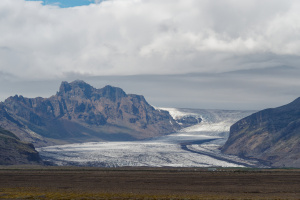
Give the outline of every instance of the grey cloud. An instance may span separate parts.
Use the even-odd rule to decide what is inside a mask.
[[[296,98],[299,86],[300,32],[299,14],[300,2],[296,0],[246,0],[242,1],[238,0],[150,0],[109,0],[86,6],[61,9],[54,6],[43,6],[38,2],[19,0],[0,0],[0,7],[0,78],[0,85],[2,100],[7,96],[18,93],[27,96],[45,96],[54,94],[62,80],[83,79],[98,87],[110,84],[124,88],[125,92],[144,94],[151,104],[158,106],[210,108],[239,108],[258,109],[282,104]]]
[[[280,57],[284,55],[300,56],[299,34],[300,26],[297,20],[300,16],[297,9],[300,5],[297,1],[290,0],[286,1],[268,0],[262,2],[257,0],[238,1],[234,0],[217,1],[195,0],[167,0],[163,1],[157,0],[150,1],[112,0],[86,6],[65,9],[49,6],[43,6],[39,3],[20,0],[1,0],[0,7],[2,15],[0,25],[4,28],[0,35],[0,45],[13,50],[2,54],[1,58],[0,69],[24,79],[38,79],[63,77],[65,73],[71,72],[95,75],[169,74],[197,72],[222,72],[252,67],[253,63],[258,64],[253,67],[265,67],[266,60],[271,65],[278,65],[287,61],[280,59],[275,60],[264,55],[271,54]],[[289,25],[293,23],[293,28]]]
[[[239,71],[235,71],[224,73],[198,73],[175,75],[143,75],[121,76],[85,76],[78,74],[66,74],[67,78],[48,81],[6,81],[4,85],[0,83],[0,88],[2,92],[2,101],[10,95],[21,94],[28,97],[34,97],[39,96],[48,97],[56,93],[62,80],[72,81],[76,79],[82,79],[97,88],[101,88],[108,84],[113,86],[120,87],[128,93],[139,94],[143,94],[150,104],[159,107],[197,108],[232,109],[241,109],[256,110],[283,105],[295,99],[299,96],[300,81],[299,80],[300,70],[297,68],[282,66],[272,68],[258,69]]]

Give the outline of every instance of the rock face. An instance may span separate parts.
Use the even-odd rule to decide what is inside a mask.
[[[175,119],[177,123],[181,125],[181,126],[185,128],[186,127],[192,126],[200,123],[203,120],[199,117],[191,116],[184,116],[178,119]]]
[[[75,81],[70,83],[66,82],[62,82],[58,92],[49,98],[27,98],[20,96],[9,97],[2,105],[3,118],[6,124],[9,130],[17,127],[26,133],[21,135],[22,138],[39,146],[45,146],[53,143],[57,144],[61,142],[80,142],[106,140],[131,140],[148,138],[163,135],[174,132],[180,128],[180,127],[167,111],[156,110],[148,104],[143,96],[130,94],[126,94],[122,89],[110,86],[106,86],[101,89],[97,89],[82,81]]]
[[[222,148],[223,153],[232,154],[244,157],[252,157],[258,159],[272,167],[300,167],[300,97],[291,103],[277,108],[262,110],[243,119],[231,126],[229,139]]]
[[[15,135],[9,131],[5,130],[1,127],[0,128],[0,165],[4,165],[25,164],[41,164],[41,160],[38,153],[35,149],[33,145],[28,143],[23,142]]]
[[[3,103],[0,103],[0,126],[6,130],[7,130],[15,134],[20,140],[36,144],[43,146],[51,145],[55,144],[55,143],[48,139],[44,138],[41,136],[32,131],[19,120],[16,120],[13,116],[13,115],[9,113]]]

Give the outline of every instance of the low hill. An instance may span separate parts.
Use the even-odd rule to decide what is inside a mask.
[[[6,130],[1,127],[0,128],[0,165],[27,164],[37,164],[41,163],[41,160],[38,153],[35,149],[33,145],[28,143],[23,142],[15,135],[9,131]]]
[[[300,97],[294,101],[286,105],[276,108],[263,110],[253,114],[239,121],[231,126],[229,139],[222,148],[222,152],[229,154],[237,155],[243,157],[249,157],[258,159],[272,167],[300,167]]]

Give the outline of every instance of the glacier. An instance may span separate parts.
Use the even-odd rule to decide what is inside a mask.
[[[234,156],[222,154],[218,149],[227,141],[230,126],[237,121],[253,113],[255,111],[221,110],[193,109],[163,108],[155,108],[169,111],[169,112],[175,120],[184,117],[189,116],[202,119],[201,123],[182,129],[176,133],[164,136],[141,141],[111,142],[95,142],[71,144],[43,147],[37,149],[44,160],[59,166],[71,165],[76,166],[113,167],[137,166],[158,167],[252,167],[260,165],[256,160],[247,160]]]

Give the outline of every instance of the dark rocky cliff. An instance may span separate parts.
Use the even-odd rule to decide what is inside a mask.
[[[106,86],[101,89],[97,89],[82,81],[75,81],[70,83],[66,82],[62,82],[58,92],[49,98],[26,98],[22,96],[17,96],[9,97],[3,104],[3,112],[6,112],[10,118],[20,125],[25,127],[41,138],[41,141],[34,141],[28,140],[39,146],[43,146],[51,143],[68,142],[78,142],[108,140],[131,140],[148,138],[168,134],[174,132],[180,128],[176,121],[166,111],[156,110],[150,105],[147,102],[143,96],[130,94],[126,94],[122,89],[110,86]],[[24,139],[28,136],[33,134],[27,134]]]
[[[41,164],[41,160],[38,153],[32,144],[23,142],[15,135],[9,131],[6,130],[1,127],[0,128],[0,165],[29,164]]]
[[[222,148],[223,153],[238,155],[244,157],[250,157],[259,159],[270,166],[275,167],[300,167],[300,97],[291,103],[277,108],[262,110],[243,119],[231,126],[229,139]]]

